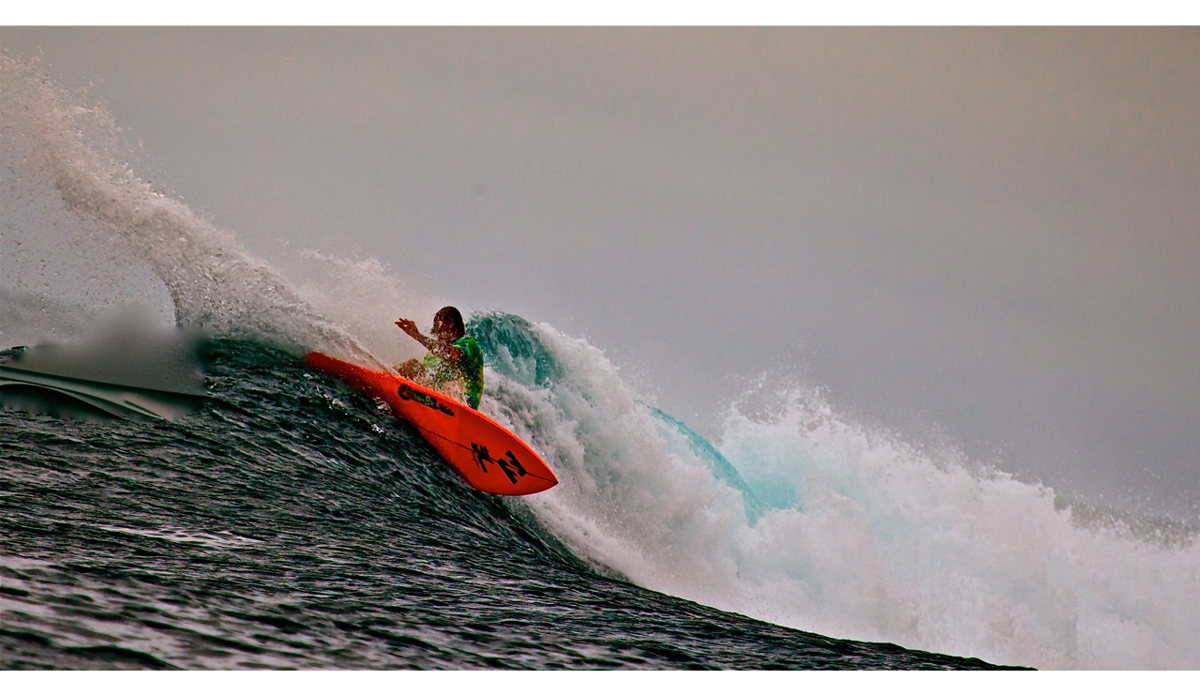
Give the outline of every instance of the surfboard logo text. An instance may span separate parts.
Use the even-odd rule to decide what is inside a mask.
[[[454,418],[455,414],[451,408],[433,396],[414,390],[409,384],[401,384],[398,389],[398,395],[401,399],[413,401],[434,410],[436,410]]]
[[[471,449],[476,462],[485,474],[487,470],[486,463],[493,463],[499,467],[513,485],[517,484],[518,477],[524,477],[527,472],[511,450],[506,451],[505,456],[497,460],[491,457],[486,446],[472,442]]]

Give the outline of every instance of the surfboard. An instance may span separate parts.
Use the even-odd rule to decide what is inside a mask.
[[[491,494],[514,496],[533,494],[549,489],[558,483],[557,478],[539,455],[523,441],[494,420],[460,402],[408,379],[383,371],[374,370],[317,352],[309,352],[304,360],[308,366],[342,379],[353,389],[387,403],[395,416],[409,422],[454,470],[474,489]]]

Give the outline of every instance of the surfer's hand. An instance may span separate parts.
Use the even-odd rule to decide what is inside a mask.
[[[422,335],[413,320],[402,318],[396,321],[395,324],[411,337],[424,345],[425,342]]]

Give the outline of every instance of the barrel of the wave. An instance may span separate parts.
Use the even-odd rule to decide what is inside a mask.
[[[313,368],[340,378],[355,390],[387,403],[396,416],[411,423],[453,469],[473,488],[488,493],[513,496],[533,494],[547,490],[558,483],[557,478],[539,455],[523,441],[494,420],[462,403],[412,381],[387,372],[370,369],[317,352],[306,355],[306,363]]]

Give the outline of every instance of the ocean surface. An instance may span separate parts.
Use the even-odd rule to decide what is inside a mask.
[[[400,360],[395,315],[430,316],[441,303],[420,295],[376,261],[307,254],[305,277],[295,279],[244,251],[237,239],[140,178],[119,154],[117,129],[104,112],[44,78],[35,62],[0,53],[0,347],[97,339],[90,331],[129,304],[159,324],[201,331],[204,400],[198,409],[173,421],[86,421],[0,408],[0,669],[989,669],[1007,665],[1048,669],[1192,669],[1200,667],[1200,550],[1187,523],[1102,511],[963,455],[953,445],[883,429],[836,411],[817,387],[771,378],[731,402],[716,436],[706,438],[660,407],[589,341],[497,308],[470,312],[468,326],[488,358],[483,410],[538,449],[562,481],[554,490],[524,498],[499,498],[469,490],[408,425],[337,380],[302,366],[303,351],[315,348],[370,365]]]
[[[982,661],[820,636],[722,611],[637,585],[613,570],[588,562],[551,531],[528,503],[474,492],[465,487],[413,430],[333,379],[306,371],[286,352],[243,341],[219,340],[211,345],[211,401],[201,412],[174,423],[85,423],[7,411],[0,413],[4,468],[0,486],[0,569],[3,622],[0,628],[0,668],[618,669],[982,668]]]

